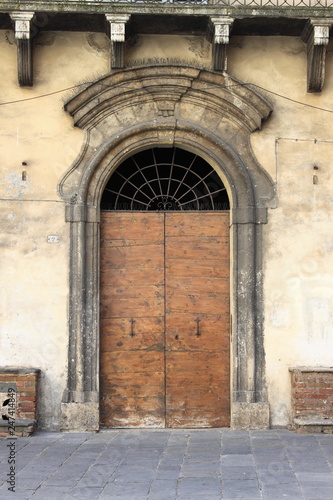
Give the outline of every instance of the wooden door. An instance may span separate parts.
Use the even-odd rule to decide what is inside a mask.
[[[100,319],[101,323],[100,364],[101,424],[107,427],[164,427],[165,423],[164,315],[164,215],[157,213],[146,214],[110,212],[102,214],[101,235],[101,298]]]
[[[107,427],[214,427],[229,426],[229,213],[180,213],[131,213],[111,212],[102,214],[101,235],[101,358],[100,375],[101,397],[101,424]]]
[[[229,425],[229,301],[229,214],[197,212],[193,213],[166,213],[165,247],[166,323],[166,427],[220,427]]]

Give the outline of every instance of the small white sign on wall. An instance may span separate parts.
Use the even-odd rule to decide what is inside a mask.
[[[59,243],[60,239],[59,235],[48,235],[47,238],[47,242],[50,243]]]

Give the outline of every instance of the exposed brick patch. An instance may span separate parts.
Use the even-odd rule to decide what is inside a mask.
[[[37,421],[38,417],[37,411],[38,391],[38,385],[40,373],[40,369],[29,369],[5,368],[0,370],[0,388],[2,385],[4,394],[6,393],[4,388],[9,384],[16,388],[15,417],[15,421],[21,424],[16,426],[16,435],[29,435],[33,432],[34,426],[31,421]],[[6,419],[1,413],[0,417],[1,423],[0,436],[8,435],[5,425]],[[30,426],[24,427],[24,421],[30,421]],[[1,410],[5,410],[3,406]]]
[[[290,368],[292,393],[292,416],[296,429],[300,432],[314,432],[316,430],[320,432],[333,432],[333,368],[315,367],[301,367],[297,368]]]

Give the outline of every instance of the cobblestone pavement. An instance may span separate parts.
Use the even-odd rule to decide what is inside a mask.
[[[88,500],[200,500],[238,500],[333,500],[333,435],[316,434],[301,435],[285,430],[255,431],[231,431],[227,429],[192,430],[114,430],[97,433],[41,433],[29,438],[0,438],[0,498],[4,500],[67,500],[71,499]],[[15,492],[8,490],[10,483],[6,483],[11,466],[8,462],[10,455],[15,461]]]

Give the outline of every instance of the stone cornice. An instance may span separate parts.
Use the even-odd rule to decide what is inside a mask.
[[[9,13],[13,11],[34,11],[46,13],[74,13],[97,14],[113,13],[124,14],[162,14],[185,15],[216,15],[231,16],[240,19],[245,16],[249,18],[265,17],[270,18],[317,18],[333,17],[333,0],[320,0],[321,5],[311,6],[300,5],[292,0],[282,6],[276,0],[276,6],[262,0],[258,0],[257,4],[246,5],[246,0],[241,0],[228,6],[228,0],[212,3],[204,3],[197,0],[178,3],[174,3],[169,0],[165,2],[149,1],[122,1],[84,0],[71,0],[67,1],[57,0],[19,0],[0,0],[0,13]]]

